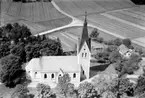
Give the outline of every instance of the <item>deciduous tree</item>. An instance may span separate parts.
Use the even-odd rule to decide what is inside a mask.
[[[95,30],[94,28],[90,35],[91,38],[96,39],[97,39],[99,35],[98,31],[99,30],[95,28]]]
[[[140,95],[144,93],[145,93],[145,76],[140,76],[138,79],[137,84],[135,89],[135,93],[136,95]]]
[[[78,88],[78,90],[79,98],[99,98],[100,96],[97,91],[96,91],[94,87],[91,83],[85,82],[81,84],[80,84]]]
[[[5,84],[5,85],[9,87],[13,87],[17,84],[20,83],[22,76],[23,75],[25,71],[23,71],[21,66],[22,62],[20,62],[20,58],[16,56],[12,55],[7,55],[9,56],[3,57],[0,61],[0,81]]]
[[[28,93],[29,91],[27,87],[21,84],[18,84],[14,89],[14,90],[12,94],[12,98],[29,98]]]
[[[37,87],[37,93],[34,98],[56,98],[55,94],[53,93],[49,85],[39,83],[39,85],[38,83],[36,89]]]
[[[61,77],[59,77],[57,87],[56,86],[57,90],[58,97],[60,95],[66,97],[68,96],[66,96],[68,89],[68,87],[70,80],[69,74],[65,74]]]
[[[124,39],[123,38],[122,42],[125,46],[129,48],[130,47],[132,43],[130,39],[128,38]]]

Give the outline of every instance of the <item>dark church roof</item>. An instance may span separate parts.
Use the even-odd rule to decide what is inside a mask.
[[[88,33],[87,20],[87,13],[85,16],[85,19],[82,31],[82,35],[80,40],[79,51],[79,53],[81,49],[84,44],[84,42],[86,42],[90,51],[91,51],[91,39],[89,37]]]

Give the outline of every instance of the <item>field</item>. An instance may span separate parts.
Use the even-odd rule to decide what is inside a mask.
[[[0,19],[1,24],[9,23],[9,22],[13,23],[14,22],[18,22],[22,24],[24,24],[29,27],[34,34],[39,33],[43,31],[49,30],[52,29],[63,26],[69,24],[72,20],[72,19],[64,15],[55,9],[53,5],[49,2],[34,2],[28,3],[16,2],[8,1],[4,1],[2,2],[1,3]]]
[[[139,6],[135,5],[129,0],[54,0],[59,7],[64,11],[73,16],[83,21],[84,19],[84,14],[86,10],[88,14],[88,22],[104,32],[108,33],[108,32],[113,35],[118,35],[123,37],[121,38],[131,38],[136,44],[140,44],[141,46],[145,47],[145,6]]]
[[[75,17],[80,20],[84,21],[84,14],[86,10],[87,12],[88,16],[88,23],[93,25],[97,28],[98,28],[100,32],[103,32],[104,36],[103,36],[106,40],[108,36],[121,36],[121,38],[128,38],[132,39],[135,44],[142,45],[140,46],[145,47],[145,6],[139,6],[135,5],[129,0],[53,0],[58,6],[60,9],[70,15]],[[57,10],[51,3],[47,2],[40,2],[24,3],[18,2],[16,3],[8,1],[10,2],[2,2],[1,11],[1,21],[2,23],[13,22],[17,22],[24,24],[30,28],[34,35],[35,34],[44,31],[49,30],[66,25],[70,23],[71,23],[72,19],[66,16]],[[65,48],[72,49],[72,48],[77,41],[77,39],[81,33],[81,30],[75,29],[68,30],[68,32],[66,28],[65,33],[62,33],[56,32],[60,34],[56,34],[54,31],[53,37],[60,37],[60,38],[63,43]],[[71,31],[74,31],[74,33],[67,33]]]
[[[59,37],[61,41],[64,51],[70,51],[74,50],[76,43],[77,45],[78,39],[81,35],[82,31],[82,27],[72,27],[70,28],[64,29],[54,32],[50,34],[47,34],[47,36],[51,38],[55,38]],[[114,39],[117,37],[112,36],[109,34],[105,33],[102,31],[98,30],[99,34],[99,36],[105,38],[103,39],[108,40]],[[92,32],[93,28],[89,27],[88,30],[89,34]]]
[[[129,8],[135,5],[129,0],[54,0],[55,3],[56,1],[56,3],[61,9],[69,14],[73,15],[74,16],[79,16],[84,15],[84,14],[86,10],[88,14],[101,13],[108,11],[120,9],[125,8]]]
[[[88,18],[88,23],[92,24],[98,28],[100,33],[100,36],[104,38],[106,40],[114,39],[116,37],[111,36],[111,34],[107,34],[107,32],[111,32],[113,36],[114,34],[122,36],[125,38],[130,38],[135,44],[135,45],[137,44],[142,47],[141,48],[145,47],[145,9],[142,5],[142,7],[135,7],[119,10],[113,11],[109,11],[104,13],[96,14],[89,14],[87,20]],[[67,29],[52,33],[51,36],[55,37],[59,37],[61,39],[64,49],[64,50],[68,51],[69,50],[73,50],[78,38],[82,32],[82,27],[75,27]],[[83,21],[84,20],[84,16],[77,16],[77,18]],[[92,28],[89,28],[89,34],[92,30]],[[100,30],[100,28],[102,29],[104,30]]]

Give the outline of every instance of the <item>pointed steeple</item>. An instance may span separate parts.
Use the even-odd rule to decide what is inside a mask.
[[[84,44],[84,42],[86,42],[89,48],[90,51],[91,49],[91,45],[90,41],[91,41],[88,34],[87,20],[87,12],[85,12],[85,18],[83,26],[82,33],[80,40],[79,51],[79,53],[81,49]]]
[[[83,28],[81,39],[88,39],[89,38],[88,34],[87,21],[87,12],[85,12],[85,18]]]

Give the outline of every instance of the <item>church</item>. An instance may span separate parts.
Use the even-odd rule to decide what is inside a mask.
[[[25,68],[27,73],[30,77],[32,81],[32,83],[34,82],[41,83],[45,83],[51,85],[49,86],[54,85],[58,83],[58,78],[62,76],[66,73],[69,74],[69,75],[71,79],[71,83],[72,83],[76,86],[78,86],[81,80],[81,76],[83,75],[87,78],[85,79],[89,79],[90,68],[91,50],[91,39],[89,38],[87,24],[87,20],[85,15],[85,20],[83,26],[81,38],[79,38],[77,45],[77,55],[75,56],[43,56],[39,58],[34,58],[29,61]]]

